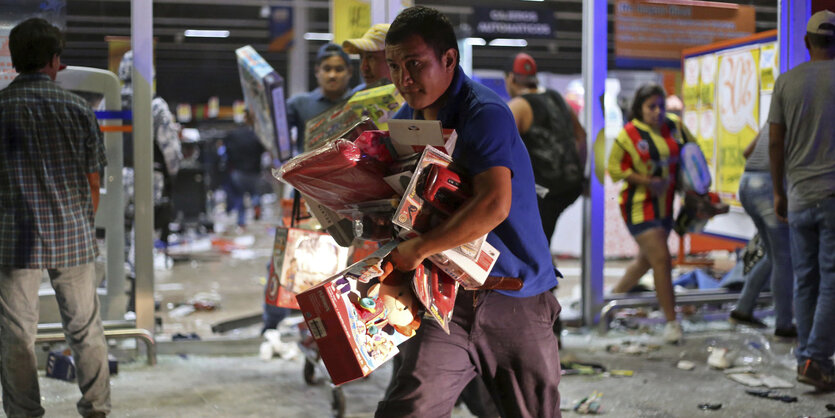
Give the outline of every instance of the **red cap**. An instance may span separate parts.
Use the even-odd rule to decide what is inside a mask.
[[[518,53],[513,60],[512,65],[512,72],[515,74],[525,76],[535,76],[537,72],[537,66],[535,60],[529,55],[525,53]]]

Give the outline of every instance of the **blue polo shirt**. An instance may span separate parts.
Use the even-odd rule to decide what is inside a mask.
[[[490,274],[494,276],[519,277],[525,282],[520,291],[498,291],[504,294],[516,297],[530,297],[549,290],[557,285],[556,271],[552,263],[549,245],[544,235],[536,199],[534,177],[529,155],[519,135],[512,113],[497,94],[467,77],[459,66],[456,71],[448,91],[448,97],[438,116],[444,128],[457,130],[458,138],[452,158],[474,176],[496,166],[508,167],[512,174],[512,202],[509,215],[504,221],[488,234],[487,241],[502,253]],[[395,119],[416,119],[415,111],[407,103],[394,115]]]

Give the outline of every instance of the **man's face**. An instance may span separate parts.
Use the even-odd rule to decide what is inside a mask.
[[[315,74],[318,85],[326,96],[335,96],[343,94],[346,90],[351,76],[351,71],[343,59],[339,56],[331,56],[322,60],[316,68]]]
[[[416,110],[422,110],[432,105],[444,94],[451,83],[455,70],[457,54],[454,49],[447,50],[440,58],[436,56],[435,52],[419,35],[414,35],[402,43],[386,46],[386,57],[392,81],[407,103]]]
[[[370,84],[378,81],[384,78],[388,79],[390,78],[388,66],[385,55],[385,51],[374,51],[372,52],[360,51],[360,69],[363,79],[366,84]]]

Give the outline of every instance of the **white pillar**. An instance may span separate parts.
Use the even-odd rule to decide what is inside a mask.
[[[295,0],[293,4],[293,44],[288,53],[288,69],[286,90],[289,98],[296,94],[308,92],[308,80],[310,72],[308,62],[308,46],[306,41],[303,36],[308,30],[308,9],[304,1],[299,0]]]
[[[132,71],[133,101],[132,107],[133,119],[135,188],[135,269],[136,273],[135,294],[136,326],[154,333],[154,301],[153,294],[154,280],[153,257],[153,232],[154,228],[153,199],[153,141],[151,108],[153,73],[153,53],[152,0],[131,0],[131,41],[134,65]]]
[[[583,0],[582,53],[582,70],[585,95],[585,104],[582,115],[587,132],[588,172],[593,174],[595,162],[593,142],[603,131],[605,126],[603,107],[603,98],[607,73],[607,0]],[[583,201],[583,231],[582,308],[584,325],[589,326],[596,323],[603,302],[604,234],[604,185],[593,175],[589,175],[590,187],[590,196]]]

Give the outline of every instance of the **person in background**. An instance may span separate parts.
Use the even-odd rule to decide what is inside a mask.
[[[369,28],[361,38],[349,39],[343,42],[343,48],[348,54],[360,54],[360,70],[363,81],[351,91],[352,93],[390,83],[390,78],[388,66],[385,57],[385,37],[391,24],[380,23],[376,24]]]
[[[321,46],[317,53],[314,71],[318,86],[310,92],[298,94],[288,99],[286,108],[288,128],[296,128],[297,134],[296,138],[297,152],[302,153],[304,149],[304,143],[305,125],[308,120],[330,108],[347,100],[352,93],[348,86],[352,73],[349,57],[339,45],[332,43],[328,43]]]
[[[769,278],[775,306],[776,321],[774,334],[779,337],[794,338],[798,335],[793,323],[793,314],[792,303],[794,280],[790,250],[790,241],[788,225],[778,220],[774,208],[773,191],[769,165],[768,147],[769,143],[769,130],[764,125],[759,134],[746,148],[743,153],[746,159],[745,168],[740,180],[739,198],[745,211],[751,218],[764,244],[765,260],[754,266],[746,277],[745,283],[736,307],[730,313],[730,321],[765,329],[765,324],[753,316],[753,312],[757,297]]]
[[[835,13],[825,9],[812,15],[807,24],[806,44],[811,59],[780,75],[775,84],[768,120],[770,124],[769,151],[776,217],[789,221],[792,263],[796,278],[794,297],[798,339],[796,354],[798,364],[796,377],[799,381],[825,391],[835,391],[835,369],[832,358],[835,353],[835,332],[831,331],[835,319],[835,116]],[[788,194],[784,185],[784,175],[788,185]]]
[[[625,273],[613,289],[611,293],[624,293],[630,291],[651,267],[653,273],[656,296],[667,322],[662,336],[667,343],[677,343],[682,337],[681,327],[676,318],[675,303],[671,273],[671,255],[666,242],[673,225],[673,205],[676,173],[682,135],[681,124],[667,117],[665,110],[665,93],[663,88],[655,84],[649,84],[640,87],[635,94],[631,107],[631,121],[627,123],[614,142],[609,156],[608,171],[614,181],[624,180],[619,200],[622,215],[629,231],[639,246],[639,254],[627,267]]]
[[[538,86],[536,61],[527,53],[519,53],[513,58],[505,72],[505,85],[511,99],[508,105],[515,119],[519,133],[530,155],[536,183],[538,187],[537,200],[546,239],[550,242],[560,214],[582,194],[585,182],[584,171],[586,156],[586,134],[577,117],[559,93],[549,89],[543,89]]]
[[[0,269],[0,374],[2,378],[3,408],[7,417],[39,417],[44,415],[38,381],[37,362],[34,349],[39,315],[38,294],[44,269],[48,273],[61,312],[63,330],[72,351],[82,396],[77,405],[77,412],[85,417],[104,417],[111,409],[107,345],[100,316],[94,260],[98,252],[95,237],[94,217],[99,201],[100,175],[106,164],[103,137],[93,111],[84,99],[60,87],[55,80],[60,69],[64,38],[58,28],[38,17],[21,22],[10,31],[8,43],[13,66],[19,74],[8,87],[0,91]]]
[[[444,128],[455,129],[459,137],[452,158],[472,176],[473,196],[448,219],[420,236],[401,242],[391,254],[391,262],[400,271],[412,271],[428,256],[463,244],[489,233],[486,240],[502,251],[486,284],[479,290],[458,290],[449,335],[434,321],[424,321],[409,345],[403,348],[403,361],[392,388],[378,405],[376,417],[429,417],[450,416],[459,393],[479,375],[503,416],[560,417],[558,384],[560,379],[559,353],[552,326],[560,310],[559,304],[549,290],[556,285],[557,277],[544,234],[529,232],[543,230],[537,211],[534,177],[529,156],[519,135],[511,112],[498,95],[467,77],[460,65],[456,37],[450,21],[437,10],[419,6],[404,9],[392,23],[386,38],[386,56],[393,82],[406,101],[394,118],[439,120]],[[497,282],[512,283],[513,287],[496,289]]]
[[[177,122],[167,103],[162,97],[154,95],[151,103],[153,138],[153,184],[154,228],[159,234],[159,238],[166,249],[170,230],[169,225],[173,217],[172,201],[174,180],[179,170],[182,159],[182,146],[180,140],[181,127]],[[132,230],[135,211],[133,137],[132,133],[124,133],[123,153],[124,159],[123,178],[125,193],[126,250],[128,254],[127,261],[132,260]],[[132,84],[133,54],[130,49],[123,56],[119,66],[118,75],[123,84],[121,92],[123,110],[130,110],[132,106],[133,91]]]
[[[259,185],[261,178],[261,168],[262,156],[266,150],[252,128],[253,121],[251,113],[246,110],[244,124],[228,132],[224,139],[225,158],[228,175],[225,188],[227,193],[227,212],[233,210],[237,212],[237,225],[242,231],[246,227],[246,209],[244,199],[247,193],[250,198],[250,202],[254,212],[254,219],[259,221],[261,212]]]

